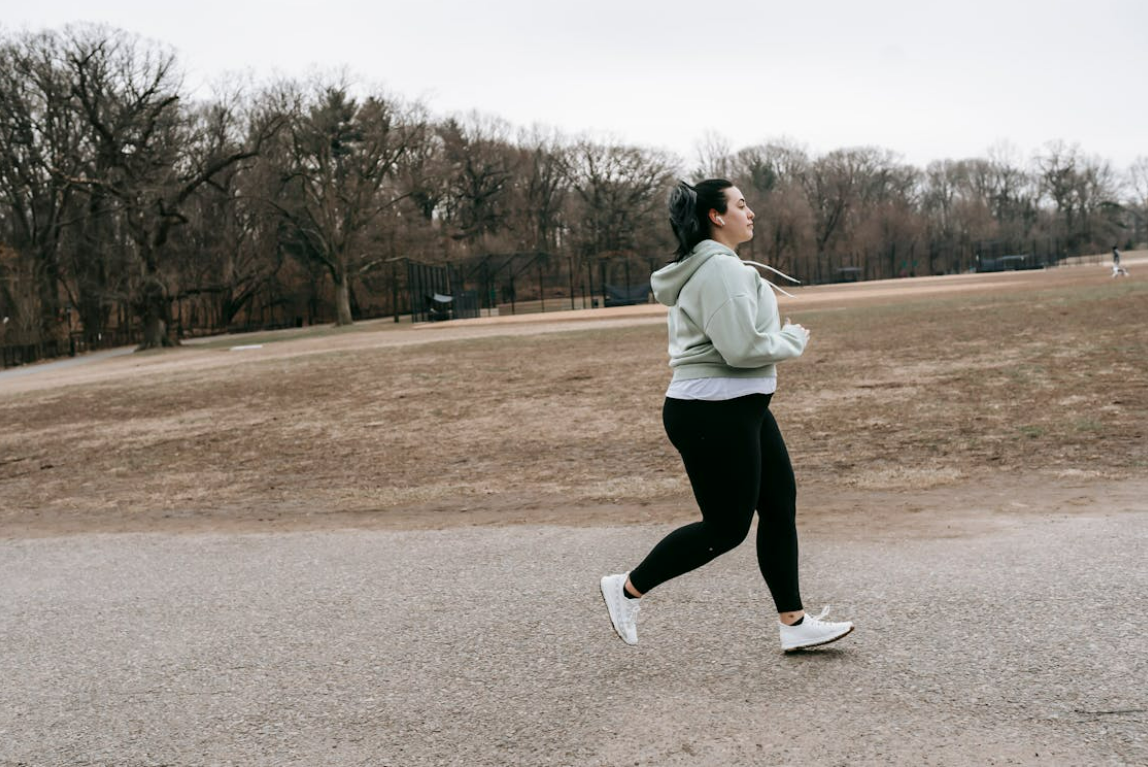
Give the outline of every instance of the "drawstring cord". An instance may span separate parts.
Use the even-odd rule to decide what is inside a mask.
[[[796,284],[801,284],[800,281],[766,264],[747,260],[743,263],[751,264],[768,270],[775,273],[788,280]],[[775,290],[782,294],[792,298],[797,297],[781,288],[770,281],[762,279]]]

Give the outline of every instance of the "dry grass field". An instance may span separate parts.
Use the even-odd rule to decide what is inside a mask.
[[[350,526],[429,527],[517,522],[598,523],[669,519],[692,513],[688,484],[659,420],[667,379],[664,315],[658,306],[415,326],[385,322],[210,341],[0,379],[0,536],[115,530],[250,529]],[[1042,494],[1114,487],[1141,488],[1148,471],[1148,273],[1131,253],[1132,278],[1115,280],[1100,266],[997,275],[967,275],[804,289],[782,312],[812,329],[812,343],[803,359],[783,365],[774,406],[797,468],[803,514],[842,512],[862,505],[886,513],[912,512],[923,504],[960,510],[988,486],[1013,494],[1016,506],[1040,505]],[[254,343],[264,347],[231,352],[231,345]]]

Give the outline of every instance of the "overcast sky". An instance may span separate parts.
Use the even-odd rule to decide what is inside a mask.
[[[236,70],[261,78],[346,67],[363,83],[378,83],[394,94],[423,99],[436,114],[481,110],[525,127],[538,122],[571,133],[609,134],[627,142],[666,148],[693,160],[695,143],[709,130],[725,135],[735,148],[784,136],[818,152],[870,143],[895,150],[912,163],[985,154],[989,146],[1006,140],[1025,156],[1051,139],[1062,139],[1111,160],[1120,170],[1148,151],[1148,104],[1144,79],[1148,68],[1148,4],[1140,0],[945,2],[895,0],[795,2],[754,2],[475,0],[370,1],[326,0],[197,0],[180,3],[134,0],[0,0],[0,22],[8,32],[88,21],[105,23],[175,47],[193,89]]]

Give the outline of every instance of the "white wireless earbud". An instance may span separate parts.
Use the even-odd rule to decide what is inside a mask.
[[[721,217],[717,217],[717,221],[719,224],[724,226],[724,221]]]

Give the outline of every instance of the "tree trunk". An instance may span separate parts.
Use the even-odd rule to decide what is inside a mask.
[[[54,252],[46,252],[47,248],[42,247],[37,272],[40,306],[40,340],[45,342],[53,340],[66,340],[67,330],[61,312],[59,297],[59,269]]]
[[[144,318],[143,329],[143,339],[141,343],[137,348],[137,351],[175,345],[168,337],[166,330],[166,323],[158,317],[151,316]]]
[[[141,288],[142,295],[138,313],[142,321],[143,337],[141,344],[137,347],[137,351],[174,346],[179,344],[168,336],[169,305],[164,287],[157,277],[151,275]]]
[[[336,277],[335,284],[336,292],[337,326],[348,326],[353,324],[352,314],[350,304],[350,277],[343,271]]]

